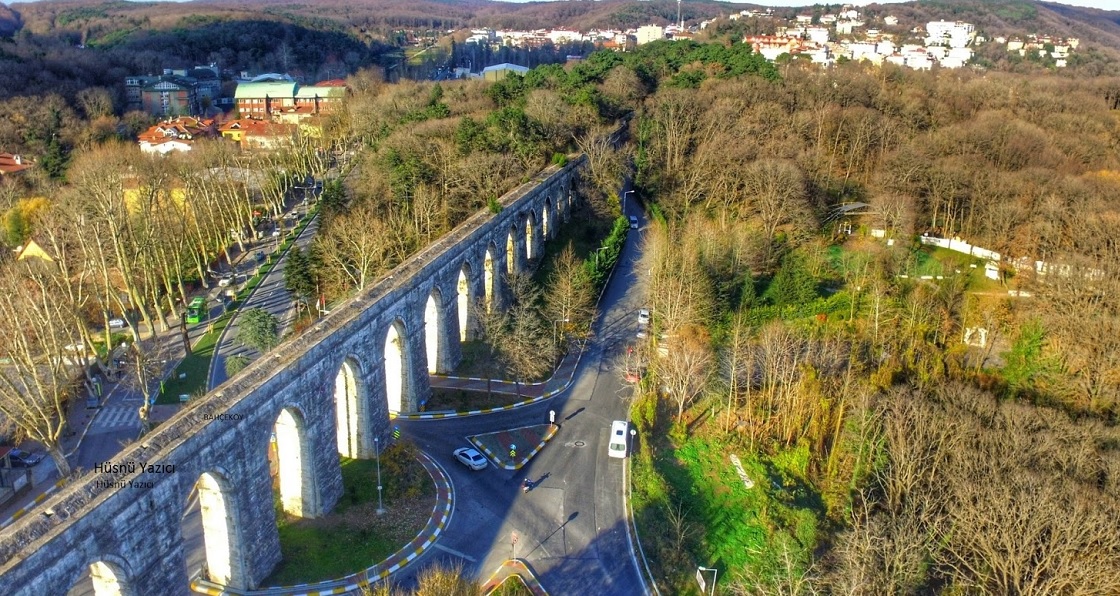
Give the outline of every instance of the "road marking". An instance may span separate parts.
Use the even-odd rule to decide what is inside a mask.
[[[464,553],[436,543],[432,545],[433,547],[441,550],[450,554],[464,559],[472,563],[476,563],[478,561],[476,559]]]
[[[140,427],[140,422],[136,409],[125,406],[105,406],[91,425],[95,429],[106,429],[127,428]]]

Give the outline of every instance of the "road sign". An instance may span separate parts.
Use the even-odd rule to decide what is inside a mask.
[[[511,444],[509,453],[511,458],[516,456],[516,444]]]
[[[555,424],[555,420],[556,416],[555,410],[550,410],[549,413],[550,424]]]
[[[394,426],[394,428],[392,434],[393,439],[399,439],[401,435],[400,431],[399,426]]]

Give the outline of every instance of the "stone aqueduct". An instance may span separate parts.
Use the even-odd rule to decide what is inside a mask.
[[[196,485],[201,506],[208,568],[212,580],[242,589],[257,588],[281,559],[268,454],[274,434],[283,509],[298,516],[315,517],[331,510],[343,492],[339,456],[372,457],[376,438],[386,438],[391,410],[413,411],[430,392],[428,373],[451,370],[461,359],[460,343],[474,328],[472,303],[496,309],[503,306],[503,271],[517,271],[539,256],[543,244],[571,214],[574,179],[584,161],[581,157],[562,167],[553,166],[502,198],[500,213],[479,212],[435,244],[406,261],[372,287],[338,307],[296,339],[276,349],[118,455],[109,466],[71,483],[29,515],[0,533],[0,595],[64,595],[87,570],[98,594],[187,593],[188,575],[180,521]]]

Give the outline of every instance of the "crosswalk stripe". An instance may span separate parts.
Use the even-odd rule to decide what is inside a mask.
[[[138,415],[135,409],[127,407],[106,407],[100,413],[94,423],[94,427],[107,429],[112,428],[122,428],[139,426],[139,420]]]

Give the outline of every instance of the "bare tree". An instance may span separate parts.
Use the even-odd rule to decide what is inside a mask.
[[[133,391],[142,396],[143,401],[138,410],[138,416],[142,425],[142,433],[151,431],[150,412],[152,401],[149,396],[156,383],[163,376],[169,357],[169,353],[164,343],[154,338],[146,343],[134,342],[130,345],[123,363],[123,372],[127,373],[124,379],[127,386]]]
[[[779,227],[788,224],[805,227],[811,216],[808,204],[804,178],[799,168],[793,162],[771,159],[761,159],[746,166],[742,173],[742,182],[746,195],[754,198],[744,205],[745,212],[741,215],[747,219],[754,218],[758,219],[768,240],[772,243]],[[768,256],[773,255],[771,247]]]
[[[1,275],[5,299],[0,301],[0,353],[3,359],[0,369],[0,414],[14,427],[17,440],[28,439],[39,442],[46,448],[62,477],[70,475],[70,467],[61,446],[68,406],[76,392],[86,364],[88,348],[73,331],[75,320],[66,303],[55,296],[46,276],[29,274],[29,270],[41,265],[33,262],[24,261],[6,264]]]
[[[590,324],[595,312],[595,298],[591,281],[583,262],[576,258],[571,243],[555,258],[544,295],[544,311],[551,325],[555,326],[558,343],[563,346],[567,337],[578,338],[586,337],[590,332]]]
[[[677,423],[682,422],[684,409],[705,391],[714,371],[714,357],[706,331],[699,327],[687,326],[679,329],[676,334],[666,339],[667,354],[659,361],[656,367],[657,375],[669,398],[674,401],[678,408]]]

